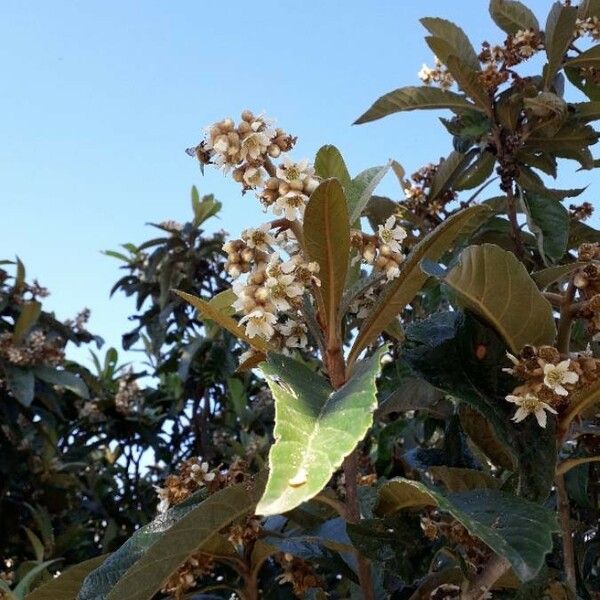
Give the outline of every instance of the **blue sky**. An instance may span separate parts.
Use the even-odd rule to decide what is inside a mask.
[[[119,276],[118,262],[99,253],[125,242],[141,242],[153,233],[144,223],[169,219],[184,221],[190,216],[189,191],[194,183],[202,193],[213,192],[225,204],[220,220],[213,225],[234,233],[263,216],[250,194],[242,198],[236,185],[210,169],[203,178],[196,164],[183,151],[198,141],[203,127],[224,116],[237,117],[243,108],[265,112],[300,139],[293,156],[310,158],[323,143],[338,145],[353,173],[395,157],[409,172],[450,152],[450,140],[430,113],[407,113],[357,128],[350,125],[379,95],[399,86],[417,84],[416,73],[423,62],[432,62],[418,17],[439,16],[459,22],[477,45],[483,39],[502,41],[503,35],[489,20],[486,0],[405,2],[386,0],[223,2],[189,0],[151,1],[33,0],[29,2],[3,0],[0,23],[0,71],[4,80],[0,97],[0,197],[3,219],[0,258],[22,257],[30,274],[53,291],[46,304],[62,320],[86,306],[92,309],[90,329],[118,348],[133,301],[118,295],[109,300],[109,289]],[[561,187],[600,183],[599,175],[568,170]],[[545,0],[529,0],[528,5],[543,19],[552,2]],[[383,190],[397,195],[392,178],[383,183]],[[581,199],[594,200],[590,193]]]

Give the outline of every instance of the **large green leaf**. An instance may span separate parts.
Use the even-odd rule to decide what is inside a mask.
[[[453,55],[459,58],[461,62],[471,69],[478,71],[480,68],[479,60],[473,46],[464,32],[460,27],[450,21],[444,19],[438,18],[425,17],[420,20],[424,27],[435,37],[443,41],[447,46],[446,52],[436,52],[436,56],[446,65],[448,56]]]
[[[123,575],[111,591],[106,600],[150,600],[160,589],[167,578],[190,556],[211,544],[220,531],[238,519],[253,512],[263,488],[263,481],[260,476],[255,484],[247,482],[234,485],[218,491],[190,510],[163,533]]]
[[[360,124],[379,119],[397,112],[421,109],[449,109],[459,112],[469,109],[479,110],[463,96],[450,91],[445,91],[438,88],[424,86],[418,87],[410,86],[397,89],[381,97],[360,117],[354,123]]]
[[[506,558],[521,581],[525,582],[534,578],[543,566],[546,554],[552,550],[552,535],[559,530],[554,513],[541,505],[493,489],[480,489],[444,495],[437,490],[422,483],[404,479],[394,479],[384,484],[380,489],[378,512],[382,514],[389,514],[403,509],[436,506],[441,510],[450,514],[473,535],[481,540],[497,554]]]
[[[583,122],[587,122],[594,121],[600,119],[600,101],[590,101],[588,102],[575,103],[571,105],[576,110],[576,117],[578,121]],[[596,48],[600,48],[600,46],[596,46]]]
[[[554,263],[563,257],[567,249],[569,233],[569,214],[567,210],[559,201],[546,197],[542,194],[529,192],[523,195],[523,204],[529,228],[536,237],[538,244],[538,250],[545,264]]]
[[[384,290],[380,298],[362,325],[349,357],[350,364],[356,359],[362,350],[375,340],[393,318],[401,312],[414,298],[423,286],[428,276],[420,269],[420,264],[423,259],[438,260],[455,242],[465,231],[471,231],[486,220],[491,214],[490,208],[480,205],[468,208],[456,213],[447,219],[437,228],[417,244],[413,249],[402,266],[400,276],[390,282]]]
[[[166,514],[157,516],[151,523],[140,528],[116,551],[103,561],[103,563],[86,576],[76,600],[106,600],[109,594],[117,582],[147,551],[162,535],[195,506],[191,498],[190,501],[170,509]]]
[[[69,568],[57,577],[42,585],[26,596],[24,600],[76,600],[78,593],[85,578],[89,573],[99,567],[106,559],[108,555],[103,555],[84,561]]]
[[[349,184],[346,191],[347,197],[349,221],[353,225],[360,217],[362,213],[367,206],[375,189],[389,170],[391,163],[389,162],[383,166],[373,167],[359,173]]]
[[[209,302],[191,294],[177,290],[172,290],[178,295],[197,309],[203,317],[216,322],[217,324],[231,333],[239,339],[244,341],[257,350],[264,352],[268,350],[268,345],[265,341],[258,337],[250,337],[246,335],[244,328],[239,325],[236,320],[224,311],[220,310]]]
[[[504,31],[509,34],[515,34],[517,31],[531,29],[539,32],[539,24],[533,12],[526,6],[522,3],[515,0],[491,0],[490,5],[490,14],[495,23]]]
[[[82,398],[89,399],[89,391],[84,381],[76,374],[66,370],[59,370],[55,368],[46,366],[39,366],[34,369],[34,375],[40,379],[50,384],[63,387],[71,391]]]
[[[545,28],[545,46],[548,62],[544,69],[544,85],[547,90],[550,87],[555,75],[560,68],[566,52],[574,36],[575,23],[577,18],[577,8],[573,6],[564,6],[561,2],[557,1],[553,5],[548,15]]]
[[[316,156],[314,165],[316,174],[323,179],[333,178],[337,178],[345,189],[350,182],[350,175],[348,171],[344,160],[339,150],[334,145],[325,145],[319,149]]]
[[[556,329],[551,306],[542,295],[522,264],[512,253],[492,244],[483,244],[466,248],[461,254],[457,264],[442,275],[441,279],[453,289],[462,305],[480,316],[499,333],[513,352],[519,352],[526,344],[553,344],[556,333]]]
[[[304,214],[303,227],[305,246],[309,258],[319,264],[319,278],[321,282],[320,288],[323,299],[325,313],[323,317],[329,329],[329,336],[334,335],[338,311],[346,281],[350,251],[350,229],[345,194],[338,179],[329,179],[322,182],[312,193]]]
[[[476,435],[473,439],[494,463],[515,472],[519,478],[518,488],[520,494],[536,500],[545,500],[553,482],[556,451],[552,419],[546,429],[541,429],[533,418],[517,425],[510,420],[515,408],[505,400],[505,396],[511,393],[518,382],[501,369],[509,364],[505,344],[493,330],[468,313],[464,315],[460,312],[446,313],[436,313],[424,321],[416,323],[407,328],[407,347],[403,356],[417,374],[436,387],[480,413],[491,431],[484,431],[474,422],[476,434],[485,434],[483,441]],[[464,427],[471,435],[472,427]]]
[[[588,242],[592,243],[596,242],[600,242],[600,231],[597,230],[591,227],[582,221],[572,220],[570,224],[568,246],[569,249],[576,248],[583,243]]]
[[[358,364],[351,379],[342,387],[335,391],[326,379],[299,362],[282,355],[269,354],[268,361],[260,367],[275,398],[275,442],[269,453],[269,479],[263,496],[257,508],[257,514],[272,515],[288,511],[318,494],[325,486],[333,474],[364,436],[372,423],[372,414],[377,406],[375,381],[381,369],[381,356],[386,350],[385,345],[370,358]]]

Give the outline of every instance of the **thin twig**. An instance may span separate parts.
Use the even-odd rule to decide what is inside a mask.
[[[468,586],[461,595],[461,600],[481,600],[497,580],[508,570],[510,566],[508,562],[505,558],[495,554],[484,567],[482,571]]]
[[[566,576],[567,584],[575,597],[576,591],[576,576],[575,559],[573,539],[570,520],[570,504],[564,481],[564,475],[556,475],[555,480],[557,499],[557,506],[559,514],[559,519],[563,543],[564,567]]]

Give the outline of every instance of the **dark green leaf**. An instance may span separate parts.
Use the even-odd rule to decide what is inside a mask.
[[[515,34],[517,31],[531,29],[539,32],[539,24],[536,17],[530,9],[522,3],[515,0],[491,0],[490,5],[490,14],[495,23],[504,31],[509,34]]]
[[[459,112],[469,109],[478,109],[474,105],[468,102],[462,95],[432,87],[411,87],[397,89],[381,97],[373,104],[371,108],[355,121],[356,125],[379,119],[397,112],[421,109],[449,109]]]
[[[404,479],[395,479],[384,484],[380,490],[380,502],[378,508],[379,514],[389,514],[405,508],[436,506],[441,510],[450,514],[458,521],[473,535],[479,538],[495,552],[508,560],[521,581],[528,581],[534,578],[543,566],[546,554],[552,549],[552,536],[558,529],[554,513],[540,505],[496,490],[484,489],[455,493],[445,496],[438,491],[421,483]]]
[[[22,405],[26,407],[30,406],[34,398],[35,379],[32,370],[16,367],[11,365],[5,364],[4,369],[6,377],[6,382],[9,390]]]
[[[544,69],[544,87],[548,90],[561,65],[568,48],[574,37],[575,24],[577,17],[577,8],[572,6],[564,6],[561,2],[557,1],[553,5],[548,15],[545,28],[545,46],[548,62]]]
[[[457,57],[469,68],[473,70],[480,70],[480,64],[476,53],[470,41],[462,29],[455,24],[445,19],[425,17],[420,20],[424,27],[435,37],[445,42],[448,48],[448,52],[440,54],[434,51],[436,55],[443,63],[447,65],[447,59],[449,55],[453,55]]]
[[[85,399],[89,399],[89,391],[84,381],[76,374],[66,370],[60,370],[52,367],[44,366],[39,366],[34,369],[34,375],[40,379],[50,384],[63,387],[71,391],[80,397]]]

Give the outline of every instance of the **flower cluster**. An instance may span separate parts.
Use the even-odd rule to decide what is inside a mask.
[[[440,165],[430,164],[424,166],[412,174],[409,180],[404,180],[404,190],[405,198],[402,202],[402,205],[417,217],[435,221],[440,215],[445,216],[445,210],[447,205],[455,200],[457,196],[456,192],[449,189],[438,195],[434,198],[430,198],[430,191],[433,180]]]
[[[600,19],[597,15],[583,19],[577,18],[575,26],[575,35],[578,37],[583,37],[588,36],[595,40],[600,40]]]
[[[558,415],[569,406],[573,393],[597,380],[600,375],[600,361],[594,358],[589,351],[563,356],[553,346],[525,346],[518,357],[508,354],[507,355],[513,367],[502,369],[525,382],[517,387],[505,399],[518,406],[512,420],[518,423],[533,414],[541,428],[545,428],[547,423],[547,412]]]
[[[21,367],[26,367],[40,365],[57,366],[63,364],[65,359],[64,350],[64,341],[57,337],[48,338],[41,329],[36,329],[27,335],[25,339],[18,342],[14,340],[13,333],[7,332],[0,334],[0,357],[13,365]]]
[[[223,477],[218,471],[210,469],[209,464],[198,457],[189,459],[182,463],[178,469],[177,474],[170,475],[166,477],[163,487],[155,487],[159,499],[158,510],[159,513],[164,513],[172,506],[179,504],[188,498],[191,494],[206,486],[211,493],[223,487]]]
[[[183,599],[188,591],[196,587],[197,581],[203,577],[212,573],[215,567],[215,562],[211,555],[199,552],[190,556],[167,580],[162,587],[161,592],[176,600]]]
[[[114,397],[114,402],[117,412],[123,415],[129,415],[140,410],[144,400],[143,394],[135,379],[133,372],[129,371],[119,379],[118,385],[118,389]]]
[[[425,85],[437,84],[442,90],[448,90],[454,83],[454,79],[448,70],[436,56],[434,58],[434,68],[430,68],[427,64],[423,64],[421,69],[418,73],[418,76]]]
[[[282,568],[282,573],[277,579],[281,585],[288,583],[292,585],[293,593],[300,598],[304,598],[311,589],[318,588],[324,589],[325,584],[317,575],[312,565],[304,560],[287,553],[282,553],[276,556]]]
[[[358,258],[373,267],[375,271],[383,273],[388,281],[398,277],[400,273],[400,266],[405,258],[402,245],[407,236],[406,230],[398,224],[396,215],[390,215],[383,224],[378,225],[377,235],[368,235],[354,229],[351,234],[351,244],[359,253]],[[366,293],[367,304],[374,300],[374,288],[369,288]]]

